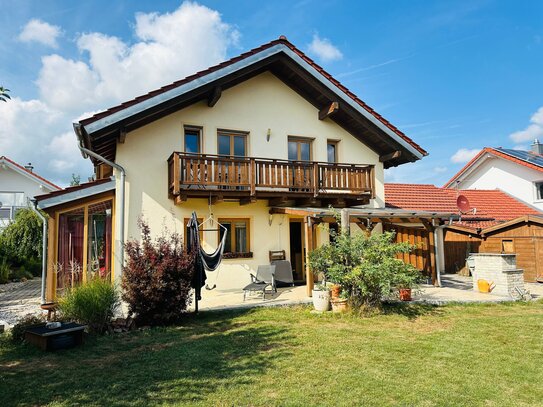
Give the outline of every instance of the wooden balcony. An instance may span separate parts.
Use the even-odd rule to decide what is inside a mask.
[[[253,202],[257,199],[270,199],[270,206],[300,205],[305,206],[348,206],[366,204],[374,195],[374,166],[306,161],[291,161],[274,159],[247,157],[236,157],[175,152],[168,158],[168,180],[169,194],[178,204],[190,197],[209,197],[215,202],[227,199],[239,199],[242,204]]]

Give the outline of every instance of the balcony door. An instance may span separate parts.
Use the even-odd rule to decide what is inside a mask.
[[[219,189],[232,189],[241,190],[249,188],[249,163],[244,159],[239,159],[247,156],[247,137],[248,133],[241,132],[227,131],[222,130],[218,132],[218,154],[222,156],[229,156],[229,159],[219,159],[220,161],[216,167],[216,177],[221,184],[226,184],[219,186]]]
[[[297,162],[292,165],[290,176],[290,181],[292,190],[301,191],[309,191],[312,185],[312,173],[313,171],[311,163],[311,147],[312,139],[302,138],[289,137],[288,142],[288,160]]]

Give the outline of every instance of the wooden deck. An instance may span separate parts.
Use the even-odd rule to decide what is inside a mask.
[[[345,164],[308,161],[291,161],[275,159],[247,157],[236,157],[175,152],[168,158],[168,180],[169,194],[178,204],[190,197],[204,197],[212,195],[216,199],[237,199],[248,203],[257,199],[275,199],[285,203],[297,202],[302,205],[305,200],[309,205],[318,206],[336,202],[341,206],[348,206],[353,203],[359,205],[374,197],[374,165]]]

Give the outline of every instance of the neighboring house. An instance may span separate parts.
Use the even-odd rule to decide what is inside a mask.
[[[29,200],[35,196],[61,189],[59,187],[35,173],[31,164],[24,166],[20,165],[4,156],[0,156],[0,230],[6,227],[14,218],[17,211],[21,208],[25,207],[29,204]]]
[[[517,198],[543,211],[543,145],[536,139],[532,145],[531,151],[486,147],[444,185],[445,188],[468,189],[500,189]]]
[[[430,211],[455,212],[461,217],[444,228],[444,252],[442,268],[447,272],[456,272],[464,268],[467,255],[472,252],[505,253],[517,253],[517,267],[524,269],[524,277],[527,282],[543,280],[543,214],[536,209],[500,190],[459,190],[442,188],[425,184],[385,184],[385,193],[387,206],[395,208]],[[472,210],[461,214],[455,203],[459,195],[465,196],[469,201]]]
[[[202,221],[212,216],[213,223],[206,223],[202,241],[208,251],[214,250],[220,240],[219,221],[228,231],[224,260],[218,273],[210,273],[211,282],[218,276],[217,289],[240,290],[259,265],[269,263],[270,250],[284,250],[294,267],[294,279],[312,289],[313,275],[306,266],[306,257],[310,250],[329,239],[327,231],[315,227],[322,222],[335,222],[329,207],[354,209],[348,214],[354,228],[372,229],[383,219],[400,219],[436,226],[450,215],[393,211],[384,208],[384,169],[418,160],[428,153],[344,87],[283,37],[218,65],[82,120],[74,126],[80,145],[92,152],[90,158],[95,166],[98,181],[60,192],[38,197],[40,207],[49,214],[49,233],[47,297],[53,299],[62,279],[54,270],[74,261],[81,265],[83,281],[92,269],[120,276],[123,240],[140,237],[137,219],[144,216],[155,236],[166,227],[185,235],[185,224],[194,210]],[[123,167],[126,175],[124,206],[121,171],[103,164],[103,158]]]

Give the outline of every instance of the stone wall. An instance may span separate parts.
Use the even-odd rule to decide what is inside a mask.
[[[516,255],[511,254],[474,253],[469,256],[473,258],[474,265],[473,274],[473,287],[474,291],[478,291],[478,280],[483,279],[493,284],[494,287],[490,294],[504,296],[509,296],[512,289],[516,287],[524,290],[524,273],[522,269],[518,269],[516,265]]]

